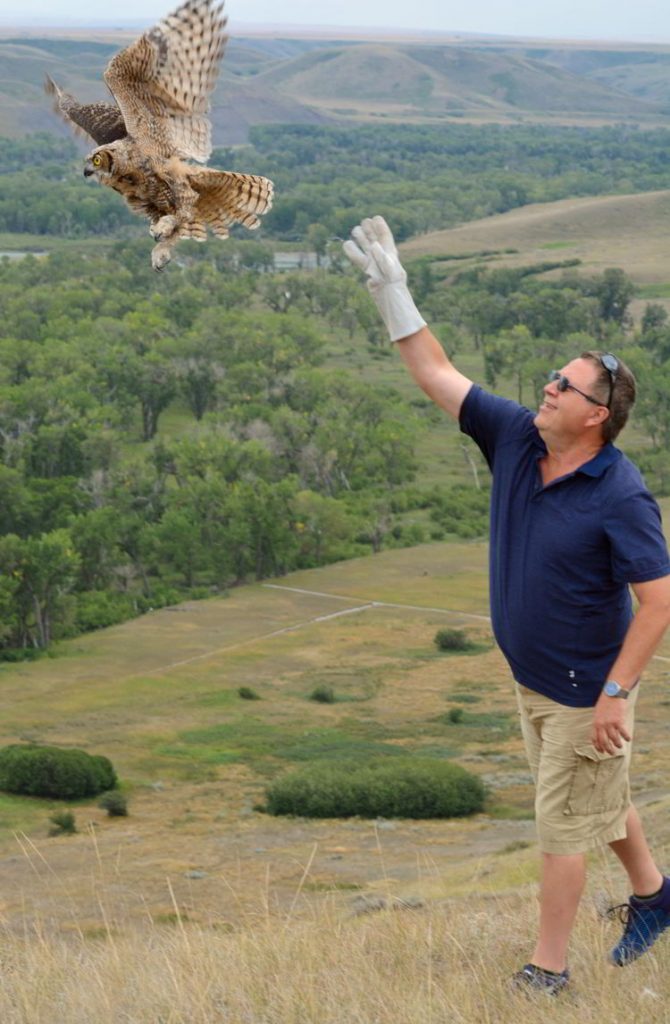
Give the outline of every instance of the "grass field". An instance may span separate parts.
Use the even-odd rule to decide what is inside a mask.
[[[485,544],[433,545],[394,551],[236,590],[230,596],[153,612],[136,621],[60,644],[54,658],[0,670],[4,709],[0,741],[28,740],[81,746],[112,758],[131,802],[129,819],[109,819],[90,802],[73,806],[81,835],[47,839],[49,802],[5,797],[0,805],[4,839],[0,843],[3,920],[12,929],[43,919],[55,931],[101,927],[100,892],[131,927],[170,914],[166,877],[193,921],[240,921],[270,874],[273,904],[285,910],[315,845],[306,894],[319,901],[330,890],[346,903],[352,892],[377,892],[381,878],[380,843],[391,894],[431,897],[448,871],[452,895],[465,895],[484,870],[487,892],[504,892],[534,877],[532,806],[531,786],[516,725],[512,686],[499,652],[492,645],[486,613]],[[268,780],[294,765],[381,753],[392,748],[450,758],[481,775],[491,788],[486,813],[465,821],[413,823],[311,822],[274,820],[257,810]],[[663,784],[668,768],[664,716],[660,714],[669,661],[655,660],[649,672],[639,722],[636,787],[651,816],[656,842],[670,841]],[[436,630],[458,624],[482,645],[476,654],[441,655],[432,644]],[[324,706],[308,699],[319,682],[333,686],[337,701]],[[252,686],[262,699],[250,703],[238,697],[239,686]],[[445,714],[452,707],[464,708],[463,722],[450,723]],[[110,874],[101,891],[96,879],[101,863]],[[433,866],[428,876],[417,870],[426,857]],[[525,854],[507,856],[509,846]]]
[[[670,224],[670,191],[658,191],[629,195],[577,198],[528,206],[448,230],[431,233],[411,240],[401,246],[402,254],[408,258],[426,255],[461,255],[489,250],[501,250],[500,254],[486,263],[490,266],[516,266],[547,261],[555,249],[562,260],[577,259],[581,260],[580,273],[602,273],[607,267],[621,267],[638,285],[666,289],[670,278],[667,259]],[[477,262],[476,257],[471,261],[458,261],[458,272]],[[503,253],[504,249],[517,250],[511,253]]]

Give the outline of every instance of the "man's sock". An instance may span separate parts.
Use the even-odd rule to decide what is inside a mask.
[[[542,968],[532,963],[530,965],[536,970],[544,975],[551,977],[560,977],[564,976],[567,972],[565,971],[557,972]]]
[[[646,896],[641,896],[634,894],[636,902],[646,905],[653,905],[657,903],[666,906],[670,911],[670,878],[664,876],[663,883],[657,892]]]

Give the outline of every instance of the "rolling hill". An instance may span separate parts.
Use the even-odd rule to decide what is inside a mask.
[[[354,47],[316,51],[260,73],[257,80],[333,112],[336,105],[347,102],[350,114],[356,111],[362,114],[374,107],[378,112],[435,115],[471,114],[507,116],[524,111],[549,113],[629,116],[635,112],[652,114],[652,106],[598,83],[586,83],[579,77],[557,67],[518,55],[445,47],[361,44]]]
[[[487,257],[487,266],[515,266],[552,260],[580,259],[580,272],[600,273],[609,266],[622,267],[638,285],[649,287],[651,293],[662,293],[664,284],[670,297],[670,273],[667,260],[670,229],[670,192],[664,190],[639,194],[568,199],[550,203],[530,205],[499,215],[472,222],[456,228],[427,234],[404,243],[401,248],[406,257],[433,256],[462,256],[473,253],[472,260],[461,260],[453,266],[460,271],[483,261],[477,254],[485,250],[498,250],[496,257]]]
[[[584,123],[629,120],[634,123],[665,123],[670,85],[670,56],[650,53],[647,62],[618,52],[601,54],[598,60],[580,51],[465,45],[325,39],[276,39],[261,36],[231,40],[211,108],[216,145],[245,142],[251,124],[316,123],[332,120],[366,120],[377,117],[416,121],[461,118],[476,121],[514,121],[525,118]],[[0,134],[12,136],[39,130],[67,131],[56,123],[41,89],[45,72],[82,99],[96,99],[106,95],[101,75],[109,56],[129,39],[127,35],[87,38],[57,35],[0,37]]]

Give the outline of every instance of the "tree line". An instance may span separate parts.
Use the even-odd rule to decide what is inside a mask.
[[[416,487],[417,449],[430,414],[420,400],[409,406],[392,388],[368,385],[351,369],[335,369],[325,364],[330,345],[369,343],[371,353],[384,352],[378,319],[366,291],[347,267],[288,274],[260,274],[245,267],[235,246],[207,245],[167,278],[151,272],[144,244],[125,242],[107,254],[0,262],[0,654],[47,648],[52,639],[114,622],[189,593],[200,596],[243,582],[448,533],[479,537],[486,529],[485,473],[470,488]],[[649,304],[640,331],[632,331],[628,310],[634,287],[619,269],[588,278],[568,268],[558,280],[542,276],[547,265],[506,270],[482,269],[446,277],[435,265],[421,260],[409,268],[417,299],[451,355],[479,348],[491,387],[513,384],[518,400],[534,406],[548,369],[585,347],[613,347],[630,361],[642,380],[638,423],[650,436],[645,458],[657,478],[663,479],[670,422],[670,403],[660,397],[670,375],[670,328],[664,308]],[[428,510],[431,532],[404,524],[403,515],[417,507]],[[165,416],[176,418],[171,429],[157,433]]]
[[[332,236],[345,237],[352,225],[370,213],[370,196],[374,196],[376,210],[393,222],[397,239],[502,212],[530,203],[575,196],[622,193],[670,187],[670,132],[666,129],[635,130],[629,126],[599,127],[466,125],[422,126],[386,124],[357,126],[261,126],[251,129],[249,146],[215,148],[210,164],[234,170],[252,170],[274,179],[280,199],[263,222],[262,237],[303,242],[311,231],[311,244],[318,249]],[[77,148],[72,142],[42,133],[19,140],[0,139],[0,231],[79,237],[134,234],[143,229],[118,196],[83,179]]]
[[[148,265],[145,245],[127,243],[108,255],[0,260],[0,651],[46,648],[53,638],[109,623],[177,598],[181,592],[211,593],[252,577],[257,579],[378,548],[393,526],[388,494],[411,483],[416,470],[414,443],[421,430],[420,416],[391,389],[369,386],[352,373],[323,366],[325,339],[349,308],[345,338],[370,300],[357,282],[345,274],[259,275],[226,252],[227,273],[215,264],[223,248],[215,244],[168,278],[157,278]],[[178,418],[175,431],[157,438],[159,423],[168,412]],[[397,530],[392,542],[417,540]]]

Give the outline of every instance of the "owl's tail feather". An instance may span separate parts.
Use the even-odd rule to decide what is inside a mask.
[[[206,169],[189,176],[189,183],[199,194],[196,210],[199,221],[205,222],[215,235],[221,238],[228,237],[230,225],[237,222],[250,229],[256,229],[260,224],[259,217],[269,211],[272,205],[274,188],[273,183],[268,179],[260,176],[234,172],[225,172]]]

